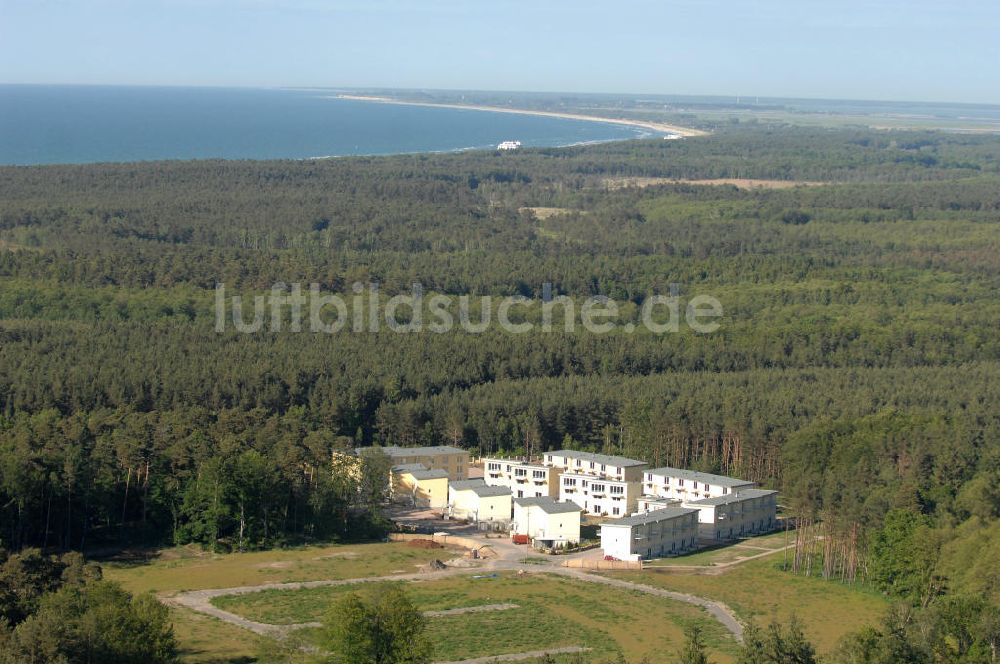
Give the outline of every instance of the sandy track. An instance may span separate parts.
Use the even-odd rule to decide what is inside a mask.
[[[407,574],[348,579],[265,584],[230,588],[189,591],[161,598],[166,604],[185,608],[215,617],[223,621],[262,635],[280,638],[296,628],[316,626],[312,623],[289,625],[275,625],[256,622],[214,606],[211,600],[217,597],[252,593],[267,590],[289,590],[391,581],[424,580],[478,574],[488,571],[511,571],[523,569],[517,560],[494,560],[479,568],[454,568],[438,571],[429,571]],[[672,591],[629,581],[593,574],[577,569],[553,566],[540,567],[531,573],[560,575],[583,581],[631,590],[697,606],[705,610],[739,641],[742,640],[742,625],[732,610],[723,603],[694,595]]]
[[[558,648],[492,656],[480,657],[458,661],[438,663],[441,664],[489,664],[493,662],[506,661],[517,661],[535,658],[543,657],[547,655],[570,654],[588,651],[590,649],[574,646]]]

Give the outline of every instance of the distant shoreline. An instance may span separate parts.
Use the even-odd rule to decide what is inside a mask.
[[[683,137],[706,136],[708,132],[692,128],[658,122],[604,117],[560,112],[510,108],[479,105],[466,105],[460,104],[423,102],[399,100],[387,97],[341,94],[337,94],[333,98],[339,99],[400,105],[507,113],[606,123],[649,129],[658,132],[672,134]]]

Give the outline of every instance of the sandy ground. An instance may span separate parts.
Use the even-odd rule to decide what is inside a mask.
[[[486,106],[403,101],[385,97],[339,94],[334,98],[402,105],[447,108],[528,115],[587,121],[594,121],[627,126],[639,127],[663,133],[673,134],[684,137],[690,137],[707,135],[707,132],[692,128],[656,122],[618,118],[611,118],[579,114]]]

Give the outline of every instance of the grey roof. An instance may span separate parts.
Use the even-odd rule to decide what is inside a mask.
[[[484,478],[472,478],[474,479],[460,480],[453,480],[449,482],[449,487],[459,490],[469,489],[478,486],[486,486]]]
[[[774,490],[770,490],[750,488],[751,489],[742,489],[730,494],[721,496],[690,501],[686,501],[687,504],[703,506],[713,506],[724,505],[739,502],[745,500],[776,494],[779,493]]]
[[[382,448],[385,453],[391,456],[430,456],[446,454],[456,454],[467,453],[467,451],[451,446],[406,447],[392,446],[386,446]]]
[[[719,475],[669,467],[662,467],[645,471],[647,475],[650,474],[682,478],[705,483],[711,485],[717,485],[726,487],[743,486],[755,483],[746,480]]]
[[[647,465],[646,462],[618,456],[600,454],[571,450],[559,450],[555,451],[544,452],[546,456],[552,455],[559,456],[578,458],[603,464],[621,467],[630,467]]]
[[[427,470],[423,464],[417,463],[411,463],[409,464],[403,464],[397,465],[392,467],[392,470],[397,472],[412,471],[423,470]]]
[[[508,464],[512,466],[543,470],[550,470],[552,468],[541,463],[529,461],[505,458],[501,457],[485,457],[481,460],[484,464],[492,462],[497,463]]]
[[[496,496],[511,495],[511,491],[509,487],[499,486],[487,486],[482,478],[469,480],[453,481],[449,482],[449,489],[459,491],[472,490],[478,497],[489,497]]]
[[[629,527],[673,519],[684,515],[697,513],[698,510],[692,508],[674,507],[667,507],[606,522],[601,524],[602,527],[617,526]]]
[[[480,487],[473,487],[471,490],[479,497],[512,496],[510,488],[501,486],[484,486]]]
[[[581,509],[578,505],[572,502],[559,502],[550,497],[542,496],[543,497],[519,498],[514,499],[515,503],[523,507],[536,506],[548,514],[573,513],[573,512],[580,513]]]
[[[408,471],[416,480],[424,480],[448,478],[448,472],[442,469],[426,469],[422,470],[414,470]]]

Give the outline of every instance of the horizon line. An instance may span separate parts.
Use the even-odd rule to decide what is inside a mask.
[[[398,91],[411,92],[490,93],[542,95],[610,96],[625,97],[637,97],[641,96],[687,98],[735,99],[750,98],[764,100],[799,101],[918,104],[922,105],[947,104],[962,106],[980,106],[1000,108],[1000,101],[984,101],[882,98],[790,96],[761,95],[738,93],[694,93],[589,91],[470,88],[402,87],[372,85],[367,86],[251,84],[191,83],[164,83],[44,82],[0,81],[0,87],[80,87],[212,89],[331,91]]]

